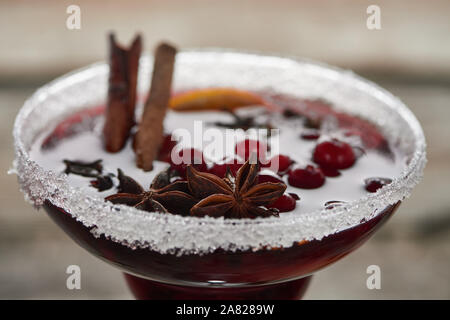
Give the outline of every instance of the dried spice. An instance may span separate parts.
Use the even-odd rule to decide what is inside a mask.
[[[119,178],[119,192],[104,199],[115,204],[123,204],[134,207],[141,210],[152,212],[170,213],[182,215],[189,215],[190,210],[197,201],[194,197],[189,194],[188,185],[186,181],[176,181],[170,184],[170,179],[165,178],[170,175],[170,169],[169,169],[158,174],[154,179],[150,187],[149,191],[144,191],[143,187],[131,177],[127,176],[120,170],[118,174]]]
[[[65,173],[68,174],[73,174],[82,176],[95,178],[101,174],[103,169],[102,162],[100,159],[92,162],[74,161],[65,159],[63,161],[66,166]]]
[[[320,129],[322,125],[322,121],[319,117],[315,116],[317,117],[307,116],[309,117],[305,117],[304,124],[305,127],[311,129]]]
[[[298,194],[294,193],[290,192],[292,193],[288,193],[291,197],[297,201],[300,200],[300,196],[299,198]]]
[[[120,193],[124,193],[139,194],[144,192],[144,188],[132,178],[124,174],[122,170],[118,168],[118,174],[117,174],[119,182],[118,191]]]
[[[169,107],[174,110],[179,111],[189,111],[212,110],[230,110],[248,106],[269,106],[269,104],[260,96],[254,92],[228,87],[209,87],[207,88],[190,89],[183,92],[179,92],[171,98]]]
[[[284,117],[289,119],[290,118],[301,118],[302,116],[301,114],[291,109],[287,108],[288,109],[284,109],[282,114],[283,114]]]
[[[112,174],[109,174],[105,175],[101,175],[97,176],[95,180],[91,180],[90,183],[92,187],[96,188],[100,192],[111,189],[113,186]]]
[[[235,178],[229,169],[224,179],[213,174],[197,171],[191,164],[187,168],[187,180],[178,180],[171,182],[175,172],[169,168],[159,173],[153,180],[148,192],[143,187],[131,177],[127,176],[119,168],[118,173],[119,182],[118,193],[105,198],[105,200],[117,204],[123,204],[147,211],[177,214],[181,215],[206,216],[233,218],[249,218],[278,216],[278,210],[274,208],[265,208],[282,196],[286,188],[285,183],[274,183],[268,182],[257,184],[257,177],[259,170],[259,163],[252,164],[255,160],[255,154],[238,170]]]
[[[190,191],[196,198],[203,199],[191,208],[191,215],[200,217],[205,216],[232,218],[249,218],[278,216],[278,210],[264,207],[271,204],[281,197],[287,186],[283,183],[274,183],[268,182],[257,184],[257,177],[259,169],[259,163],[256,162],[256,155],[252,154],[250,158],[238,171],[235,178],[228,169],[225,179],[222,179],[215,175],[198,171],[191,166],[188,166],[187,173],[187,177]]]
[[[171,91],[172,76],[173,74],[176,49],[168,44],[161,43],[156,50],[152,78],[150,92],[147,100],[145,104],[143,115],[136,134],[134,143],[136,156],[136,165],[146,171],[152,170],[153,166],[153,161],[158,157],[158,151],[163,139],[163,122],[169,102]]]
[[[316,129],[316,130],[321,128],[322,122],[321,118],[318,116],[308,115],[308,116],[299,112],[295,110],[289,108],[282,111],[284,112],[282,113],[285,118],[290,119],[296,118],[303,119],[303,123],[306,128],[311,129]]]
[[[136,92],[137,79],[139,59],[141,51],[141,38],[138,34],[129,49],[119,46],[115,40],[114,34],[110,34],[110,68],[107,107],[105,114],[105,122],[103,130],[103,137],[105,149],[109,152],[118,152],[124,147],[129,136],[131,130],[135,123],[134,114],[135,114]]]
[[[266,129],[270,132],[270,129],[274,129],[272,125],[268,123],[262,124],[255,123],[255,117],[253,116],[241,116],[237,114],[237,113],[230,109],[224,109],[224,111],[232,115],[233,117],[233,121],[229,123],[225,122],[220,122],[220,121],[212,123],[216,126],[225,128],[236,129],[240,129],[247,130],[251,128],[255,128]]]
[[[103,168],[101,159],[92,162],[74,161],[65,159],[67,160],[62,160],[66,166],[65,173],[68,174],[73,174],[85,177],[94,178],[96,179],[90,181],[91,186],[95,188],[100,192],[107,190],[112,188],[114,184],[112,180],[113,174],[102,175]]]

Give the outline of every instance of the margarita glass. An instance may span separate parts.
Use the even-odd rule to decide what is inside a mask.
[[[174,79],[174,91],[212,87],[233,87],[250,91],[277,93],[302,99],[323,99],[332,105],[334,109],[368,120],[376,125],[392,146],[401,152],[406,159],[403,172],[388,185],[360,199],[326,210],[317,210],[300,214],[293,212],[283,214],[279,218],[235,219],[184,217],[170,214],[146,213],[136,209],[106,202],[102,197],[90,195],[70,185],[65,174],[46,170],[30,158],[29,150],[38,135],[50,126],[54,127],[69,116],[96,107],[97,112],[102,112],[107,90],[108,66],[102,62],[64,76],[39,89],[24,105],[16,118],[14,133],[16,157],[13,170],[17,173],[20,186],[27,200],[37,207],[43,207],[51,218],[76,242],[91,253],[125,272],[127,282],[136,298],[159,299],[296,299],[302,296],[313,273],[350,253],[367,240],[393,213],[420,180],[426,160],[424,135],[418,121],[402,102],[374,84],[351,73],[320,64],[298,59],[219,50],[186,51],[177,55]],[[151,73],[152,57],[142,57],[140,63],[138,92],[141,106]]]

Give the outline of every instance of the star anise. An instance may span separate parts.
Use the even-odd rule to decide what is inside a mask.
[[[274,183],[268,182],[257,184],[257,176],[259,169],[259,164],[255,159],[255,154],[251,154],[250,158],[237,172],[235,178],[229,169],[224,179],[212,174],[197,171],[194,167],[188,165],[187,172],[187,177],[189,188],[194,197],[202,200],[192,207],[190,211],[192,216],[207,216],[231,218],[252,218],[261,217],[278,216],[278,210],[264,207],[271,204],[275,201],[284,193],[286,186],[284,183]]]
[[[188,215],[190,210],[197,201],[189,193],[188,185],[186,181],[180,181],[170,182],[171,174],[169,169],[158,174],[154,179],[150,187],[149,191],[145,191],[143,187],[131,177],[127,176],[119,169],[118,171],[119,185],[118,189],[119,193],[106,197],[105,200],[117,204],[123,204],[134,207],[141,210],[152,212],[172,213],[182,215]]]

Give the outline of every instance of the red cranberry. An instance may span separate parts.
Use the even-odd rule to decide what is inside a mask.
[[[172,136],[173,135],[169,134],[164,136],[159,152],[158,156],[158,160],[168,162],[170,162],[171,153],[172,149],[176,146],[177,142],[176,141],[172,141]]]
[[[178,172],[181,177],[184,177],[186,172],[186,168],[188,164],[192,164],[197,170],[202,171],[206,171],[207,167],[204,159],[202,151],[192,148],[186,148],[188,149],[183,149],[178,152],[178,159],[170,159],[171,167]],[[177,163],[174,163],[176,160]]]
[[[227,165],[224,163],[216,163],[207,171],[210,173],[219,176],[220,178],[224,178],[226,173],[227,168],[226,170]]]
[[[268,207],[271,208],[275,208],[279,210],[281,212],[286,212],[294,210],[296,206],[296,199],[295,199],[289,194],[284,194]]]
[[[325,182],[325,177],[321,169],[308,164],[305,168],[296,168],[290,171],[288,179],[289,184],[295,187],[306,189],[313,189],[321,187]]]
[[[388,178],[372,177],[374,178],[369,178],[365,179],[365,189],[369,192],[374,193],[379,189],[384,186],[391,183],[392,181],[393,180]]]
[[[341,175],[340,171],[336,169],[333,168],[321,167],[322,172],[323,172],[326,177],[337,177]]]
[[[266,158],[267,145],[263,142],[255,140],[250,139],[246,139],[236,144],[235,151],[237,155],[246,160],[248,160],[251,153],[256,152],[257,154],[257,158],[261,160],[265,160]]]
[[[337,139],[333,139],[333,140],[320,143],[317,145],[313,153],[313,160],[322,167],[332,168],[337,169],[345,169],[351,167],[355,162],[356,158],[352,147],[348,144]]]
[[[270,160],[264,167],[270,168],[277,169],[277,173],[281,174],[286,172],[288,169],[294,162],[289,156],[283,155],[277,155],[273,157]]]
[[[295,193],[290,193],[288,194],[296,200],[300,200],[300,197]]]
[[[319,131],[314,129],[312,129],[302,132],[301,136],[300,137],[305,140],[315,140],[319,139],[320,135],[320,133]]]
[[[258,179],[257,181],[258,185],[260,183],[268,182],[277,183],[284,183],[280,178],[272,174],[266,174],[262,173],[264,174],[259,174],[257,178]]]
[[[242,165],[244,163],[238,163],[240,162],[236,159],[231,159],[223,163],[217,163],[212,166],[209,170],[209,172],[223,178],[225,177],[227,170],[227,166],[230,170],[231,172],[235,177],[237,172]]]

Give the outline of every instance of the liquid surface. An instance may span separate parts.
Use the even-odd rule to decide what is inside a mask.
[[[197,139],[185,139],[179,142],[182,147],[195,147],[203,151],[209,167],[234,153],[235,143],[248,138],[255,138],[256,133],[259,141],[265,141],[271,147],[269,156],[279,154],[289,156],[300,168],[310,164],[315,165],[312,160],[313,150],[318,143],[336,138],[349,144],[357,150],[363,150],[352,167],[340,171],[341,175],[337,177],[327,177],[324,185],[316,189],[301,189],[289,185],[287,174],[280,178],[287,184],[287,192],[296,194],[301,198],[297,202],[295,210],[281,214],[300,214],[323,208],[327,201],[352,201],[367,195],[364,180],[371,177],[379,177],[394,178],[400,174],[404,166],[404,161],[401,155],[393,149],[388,153],[365,146],[360,136],[347,135],[349,128],[342,129],[333,117],[326,118],[320,129],[320,138],[316,140],[301,139],[300,135],[308,130],[305,126],[304,119],[283,117],[281,113],[269,113],[260,107],[238,109],[237,113],[243,117],[251,117],[255,124],[269,124],[280,130],[267,138],[267,131],[260,132],[244,131],[234,135],[232,139],[223,138],[221,142],[211,142],[204,138],[199,140],[194,134],[200,124],[204,131],[213,128],[225,138],[226,128],[214,124],[221,123],[232,123],[234,118],[230,113],[213,111],[195,112],[179,112],[169,111],[164,121],[165,131],[177,138],[189,132]],[[118,167],[147,189],[155,175],[169,166],[168,162],[154,161],[154,169],[150,172],[145,172],[135,166],[135,158],[130,139],[123,150],[114,154],[104,151],[101,137],[102,117],[98,117],[93,126],[63,139],[50,148],[41,148],[54,128],[42,134],[35,142],[30,151],[31,158],[44,168],[56,172],[64,172],[65,168],[64,159],[88,162],[103,159],[103,172],[116,174]],[[100,192],[89,184],[90,178],[69,174],[69,181],[73,186],[81,188],[88,194],[104,197],[118,192],[116,187]],[[113,179],[115,186],[117,186],[117,179]],[[269,172],[266,168],[261,173]],[[179,131],[180,127],[186,131]]]

